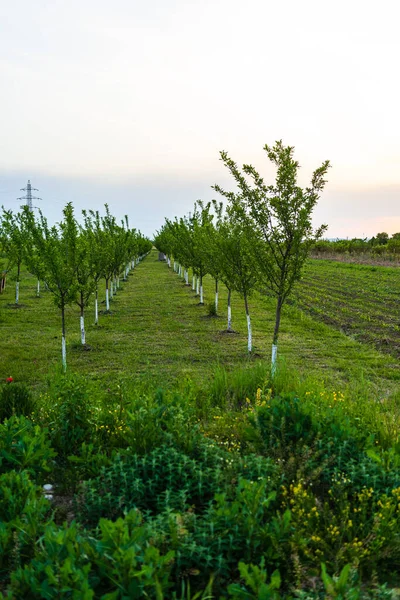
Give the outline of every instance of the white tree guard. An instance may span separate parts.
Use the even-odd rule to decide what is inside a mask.
[[[67,367],[66,352],[66,340],[64,335],[62,335],[62,361],[63,371],[65,372]]]
[[[276,370],[277,356],[277,352],[278,346],[273,344],[272,346],[271,365],[271,374],[274,375],[275,375]]]
[[[83,346],[86,342],[85,335],[84,316],[80,316],[80,322],[81,338],[81,342]]]
[[[110,310],[109,297],[109,291],[110,290],[106,289],[106,311],[109,311]]]
[[[17,280],[16,285],[16,290],[15,303],[18,304],[19,300],[19,283]]]
[[[246,315],[247,319],[248,337],[248,352],[251,352],[252,350],[252,333],[251,324],[250,315]]]

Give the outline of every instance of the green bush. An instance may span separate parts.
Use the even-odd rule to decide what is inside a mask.
[[[83,483],[75,499],[77,518],[86,525],[95,526],[101,517],[114,519],[134,507],[155,513],[166,509],[182,510],[194,504],[199,510],[208,502],[226,481],[227,473],[223,471],[223,466],[218,458],[204,455],[195,460],[173,447],[163,446],[143,456],[125,454],[116,456],[110,466],[102,469],[100,476]]]
[[[50,384],[49,393],[42,397],[37,413],[36,418],[39,423],[48,427],[52,444],[58,454],[58,461],[66,461],[67,456],[78,453],[83,442],[89,443],[95,434],[95,426],[97,415],[96,404],[88,385],[84,378],[73,374],[57,375]]]
[[[4,473],[12,469],[16,471],[26,470],[35,478],[41,479],[44,473],[50,471],[52,467],[53,460],[57,453],[51,448],[47,430],[35,425],[28,419],[22,416],[20,417],[12,417],[0,425],[0,473]]]
[[[0,475],[0,573],[6,579],[8,571],[21,565],[33,556],[34,549],[38,539],[44,530],[46,519],[50,517],[49,511],[50,507],[49,503],[44,497],[41,488],[32,483],[26,471],[19,472],[11,471]]]
[[[28,387],[22,383],[10,383],[0,387],[0,422],[15,415],[18,416],[29,416],[35,411],[35,403],[32,395]]]
[[[57,599],[62,597],[80,600],[89,600],[93,598],[115,600],[147,598],[157,600],[164,598],[163,593],[171,587],[169,576],[174,556],[172,551],[163,556],[151,543],[148,529],[137,511],[132,511],[123,519],[119,519],[114,523],[102,519],[97,530],[91,537],[81,532],[75,523],[71,527],[56,528],[53,524],[46,529],[39,552],[30,564],[16,570],[12,576],[8,598]]]

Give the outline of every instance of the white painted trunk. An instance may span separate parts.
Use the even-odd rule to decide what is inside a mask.
[[[80,316],[80,322],[81,338],[81,342],[83,346],[86,342],[85,335],[84,318],[83,316]]]
[[[19,300],[19,283],[17,280],[16,285],[16,296],[15,303],[18,304]]]
[[[95,325],[98,325],[98,299],[96,294],[95,303]]]
[[[63,371],[65,372],[67,367],[66,354],[66,340],[64,335],[62,335],[62,361]]]
[[[196,295],[199,295],[200,291],[199,292],[200,288],[200,282],[198,277],[197,276],[196,285]]]
[[[118,290],[119,288],[120,290],[120,279],[118,275],[117,280],[116,284]]]
[[[193,274],[192,279],[192,290],[195,291],[195,277]]]
[[[110,296],[110,300],[114,299],[113,298],[113,283],[114,282],[110,281],[110,290],[109,288]]]
[[[232,306],[228,305],[228,321],[227,328],[229,332],[231,329],[232,324],[231,307]]]
[[[185,279],[186,285],[189,285],[189,274],[187,270],[186,269],[185,275]]]
[[[37,287],[36,296],[39,297],[40,297],[40,280],[38,279],[37,283]]]
[[[200,303],[203,304],[203,285],[201,285],[200,288]]]
[[[277,356],[277,352],[278,346],[273,344],[272,347],[271,367],[271,374],[274,375],[275,375],[276,370]]]
[[[169,269],[171,266],[171,262],[169,256],[168,258],[168,265]]]
[[[131,269],[134,269],[135,265],[134,260],[132,260],[131,263]]]
[[[109,311],[110,310],[109,297],[109,291],[110,290],[106,289],[106,311]]]
[[[216,292],[215,295],[215,309],[217,313],[218,307],[218,292]]]
[[[248,352],[251,352],[252,350],[252,335],[251,324],[250,315],[246,315],[247,319],[248,337]]]

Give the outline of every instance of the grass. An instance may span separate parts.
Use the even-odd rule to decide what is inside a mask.
[[[86,320],[88,350],[81,349],[78,307],[69,307],[67,313],[67,367],[107,386],[122,378],[141,384],[156,386],[176,385],[190,379],[201,388],[214,377],[218,368],[233,373],[258,364],[263,372],[268,373],[275,307],[273,299],[257,293],[251,298],[250,307],[255,347],[253,356],[249,357],[246,350],[247,331],[243,302],[239,296],[234,296],[232,305],[233,325],[238,335],[224,335],[227,292],[221,285],[218,318],[208,318],[207,305],[201,307],[192,290],[164,263],[158,261],[154,250],[129,276],[111,304],[111,315],[100,314],[99,326],[93,325],[93,308],[88,308]],[[396,360],[379,352],[368,344],[359,342],[295,306],[287,305],[283,312],[279,348],[279,362],[301,379],[312,379],[337,388],[350,387],[354,392],[387,398],[397,396],[400,368]],[[42,298],[35,298],[36,283],[33,277],[24,272],[20,288],[21,309],[13,306],[14,294],[13,283],[9,280],[5,293],[0,296],[1,355],[0,380],[12,375],[16,381],[24,381],[39,389],[46,385],[48,374],[59,366],[61,353],[60,316],[49,292],[42,292]],[[212,303],[214,284],[210,277],[205,279],[205,303]],[[304,283],[297,293],[297,305],[305,305],[308,291]],[[355,282],[362,270],[348,270]],[[324,302],[333,306],[328,288]],[[386,288],[377,284],[375,297]],[[315,305],[320,308],[322,300],[320,295]],[[339,280],[342,274],[336,266]],[[329,272],[326,279],[331,282]]]

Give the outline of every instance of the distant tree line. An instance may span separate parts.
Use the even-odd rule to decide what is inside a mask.
[[[391,236],[385,232],[381,232],[370,238],[361,238],[343,239],[329,240],[321,239],[315,242],[312,249],[312,253],[319,255],[330,254],[370,254],[376,256],[393,255],[400,256],[400,232],[396,233]]]

